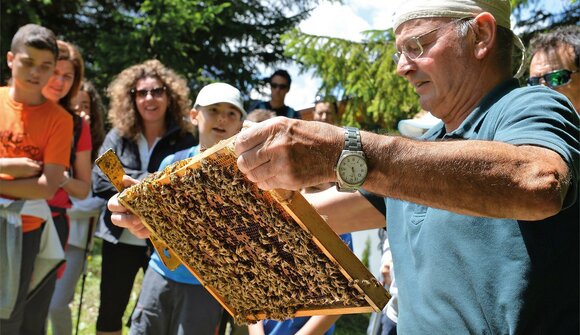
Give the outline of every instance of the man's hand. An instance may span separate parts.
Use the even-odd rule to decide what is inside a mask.
[[[112,213],[111,218],[112,223],[120,227],[128,229],[132,234],[139,238],[144,239],[149,237],[149,232],[138,217],[130,212],[118,202],[118,193],[109,199],[107,206]],[[124,174],[123,179],[123,183],[125,188],[138,183],[138,181]]]
[[[291,190],[298,190],[304,187],[335,181],[334,168],[344,145],[344,132],[341,128],[319,122],[296,120],[283,117],[277,117],[254,125],[241,131],[236,139],[235,151],[238,156],[238,167],[249,179],[257,184],[261,189],[268,190],[276,188]]]
[[[18,158],[0,158],[0,173],[12,176],[16,179],[27,178],[35,177],[40,176],[43,170],[43,163],[40,161],[36,161],[26,157],[20,157]]]

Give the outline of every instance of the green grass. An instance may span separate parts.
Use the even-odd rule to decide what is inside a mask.
[[[95,238],[95,244],[91,255],[88,260],[87,273],[84,290],[79,331],[79,335],[93,335],[96,331],[96,321],[98,313],[99,303],[99,290],[101,271],[101,252],[102,240]],[[337,322],[334,335],[352,335],[365,334],[369,320],[370,314],[352,314],[342,316]],[[137,299],[140,290],[143,273],[139,272],[126,310],[123,319],[124,325],[129,318]],[[77,286],[74,300],[71,306],[73,322],[73,334],[75,334],[80,296],[82,276]],[[128,334],[128,327],[123,327],[123,334]],[[49,324],[48,330],[48,334],[52,335]]]
[[[369,323],[370,314],[347,314],[349,315],[344,315],[337,321],[335,330],[334,335],[353,335],[366,334],[366,330]]]

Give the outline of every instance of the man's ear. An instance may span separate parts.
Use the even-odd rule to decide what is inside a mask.
[[[14,58],[14,54],[10,51],[8,51],[7,54],[7,64],[10,69],[12,69],[12,66]]]
[[[478,59],[483,59],[488,56],[492,49],[496,46],[497,40],[497,24],[495,19],[489,12],[484,12],[476,16],[473,27],[474,32],[475,36],[474,45],[474,56]]]
[[[193,108],[190,111],[190,119],[193,125],[198,125],[197,118],[197,117],[199,113],[197,109]]]

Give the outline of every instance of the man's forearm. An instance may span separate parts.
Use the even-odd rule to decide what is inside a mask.
[[[369,163],[369,175],[363,187],[371,192],[468,215],[509,218],[528,220],[536,220],[556,214],[561,207],[568,185],[568,167],[557,153],[544,148],[528,146],[516,146],[500,142],[463,140],[430,142],[411,140],[399,137],[383,136],[363,132],[363,147]]]
[[[303,194],[304,196],[313,206],[326,220],[330,227],[338,234],[370,229],[385,227],[385,217],[377,210],[359,192],[351,193],[338,192],[334,187],[318,193]]]

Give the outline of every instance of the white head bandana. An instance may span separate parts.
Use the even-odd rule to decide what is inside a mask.
[[[511,30],[510,21],[511,8],[509,0],[407,0],[400,6],[395,13],[393,30],[396,30],[403,23],[410,20],[422,18],[455,18],[474,17],[483,12],[488,12],[493,15],[498,25]],[[523,74],[525,59],[525,48],[520,38],[512,32],[514,42],[517,48],[521,50],[522,54],[521,63],[519,69],[514,77],[518,78]]]

